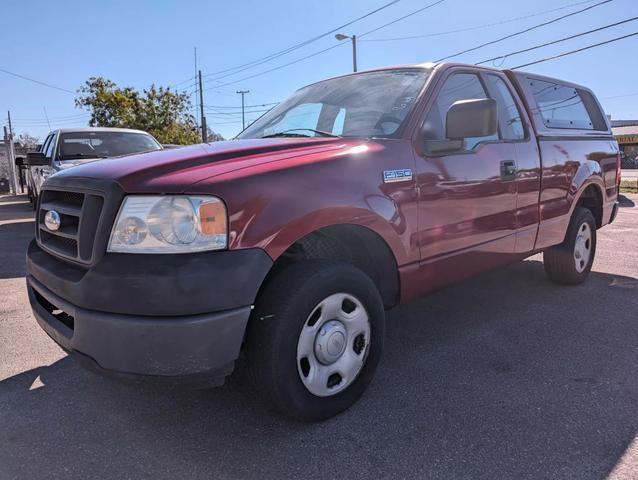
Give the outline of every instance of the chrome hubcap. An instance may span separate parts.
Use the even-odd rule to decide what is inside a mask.
[[[297,369],[304,386],[314,395],[324,397],[336,394],[348,387],[356,378],[366,362],[371,332],[368,314],[359,300],[354,296],[343,293],[337,293],[326,298],[317,305],[307,319],[300,333],[297,349]]]
[[[590,225],[587,223],[583,223],[579,228],[574,247],[574,256],[575,266],[578,273],[582,273],[588,265],[591,256],[592,240],[592,233]]]
[[[347,333],[345,327],[340,321],[332,320],[324,324],[319,331],[315,340],[315,345],[314,349],[316,358],[324,365],[328,365],[333,363],[339,359],[345,350]]]

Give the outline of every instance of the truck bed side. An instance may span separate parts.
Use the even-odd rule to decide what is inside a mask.
[[[539,227],[535,247],[537,251],[563,242],[573,210],[579,204],[591,209],[599,227],[610,222],[614,205],[617,200],[619,149],[600,105],[591,91],[584,87],[566,82],[523,72],[505,71],[522,98],[531,120],[538,144],[541,160],[541,181],[539,195]],[[571,124],[547,116],[562,108],[573,108],[580,99],[591,119],[591,124]],[[564,100],[550,101],[540,107],[535,96],[544,90],[555,91],[561,88],[567,89],[574,94]]]

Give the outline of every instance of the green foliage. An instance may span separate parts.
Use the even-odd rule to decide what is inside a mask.
[[[149,132],[161,143],[186,145],[200,142],[201,138],[197,130],[194,117],[190,114],[191,104],[187,93],[178,93],[166,88],[153,85],[140,93],[136,89],[129,87],[120,88],[113,81],[100,77],[91,77],[79,90],[80,95],[75,101],[77,107],[89,109],[91,115],[89,126],[104,127],[133,128]]]

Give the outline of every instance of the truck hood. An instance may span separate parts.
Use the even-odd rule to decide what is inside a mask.
[[[57,183],[67,177],[116,181],[126,193],[181,193],[191,185],[217,176],[240,170],[246,170],[266,163],[330,151],[339,151],[361,144],[363,140],[326,137],[324,138],[282,138],[237,140],[195,145],[177,149],[170,149],[95,162],[79,165],[51,176]]]

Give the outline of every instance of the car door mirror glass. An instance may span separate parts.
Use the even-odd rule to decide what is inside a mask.
[[[497,133],[497,109],[496,100],[485,98],[481,99],[461,100],[454,102],[447,112],[446,121],[446,138],[453,140],[462,140],[467,138],[492,136]]]
[[[51,160],[45,156],[44,152],[28,152],[27,155],[27,164],[30,166],[44,166],[49,165]]]

